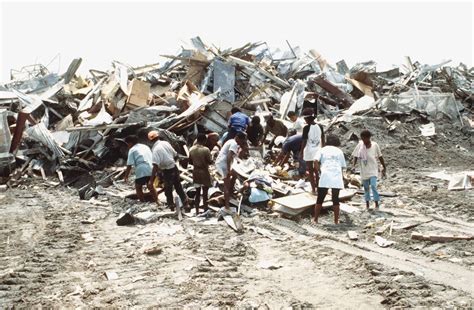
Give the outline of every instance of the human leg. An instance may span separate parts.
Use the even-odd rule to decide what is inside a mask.
[[[373,198],[375,202],[376,208],[380,207],[379,206],[380,196],[377,189],[377,177],[374,176],[369,179],[370,181],[370,187],[372,191],[373,195]]]
[[[151,195],[154,202],[158,203],[157,194],[156,190],[153,185],[148,182],[147,181],[146,185]]]
[[[165,195],[166,197],[167,205],[173,212],[175,208],[173,197],[173,174],[172,169],[165,169],[167,170],[163,170],[163,183]]]
[[[327,194],[328,190],[327,188],[318,188],[317,200],[316,203],[314,213],[313,223],[318,223],[318,218],[322,208],[322,205]]]
[[[340,208],[339,197],[340,189],[332,189],[332,197],[334,216],[334,223],[337,224],[339,223],[339,218]]]
[[[314,161],[306,161],[306,165],[309,175],[309,179],[311,186],[313,194],[314,193],[316,193],[316,188],[314,172]]]
[[[144,196],[142,186],[141,184],[135,183],[135,187],[137,196],[140,201],[143,202],[144,202]]]
[[[189,210],[189,204],[186,193],[185,193],[181,183],[179,172],[179,171],[177,167],[173,168],[173,186],[176,192],[180,198],[185,210]]]
[[[201,193],[201,187],[197,187],[196,190],[195,195],[194,202],[196,213],[197,215],[199,212],[200,199]]]
[[[364,190],[364,198],[366,203],[366,207],[369,208],[370,196],[370,179],[365,179],[367,180],[362,180],[362,182]]]
[[[204,211],[207,211],[208,209],[208,193],[209,187],[205,186],[202,187],[202,191],[203,203]]]

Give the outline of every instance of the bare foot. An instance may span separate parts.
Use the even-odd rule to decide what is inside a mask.
[[[319,223],[318,222],[318,219],[316,218],[312,218],[311,222],[315,224]]]

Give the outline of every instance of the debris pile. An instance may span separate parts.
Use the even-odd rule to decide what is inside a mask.
[[[63,74],[50,73],[43,65],[32,65],[12,73],[12,80],[0,86],[0,164],[2,180],[12,186],[18,185],[28,175],[45,179],[55,176],[58,181],[53,183],[77,188],[82,199],[89,199],[96,195],[113,192],[112,184],[118,196],[125,186],[117,181],[125,170],[127,147],[123,139],[132,134],[138,135],[142,142],[150,144],[144,137],[152,130],[159,131],[180,155],[181,177],[188,186],[188,197],[193,195],[191,176],[192,166],[187,164],[188,148],[193,144],[198,132],[215,133],[221,137],[228,129],[228,120],[231,108],[236,106],[248,115],[260,116],[263,122],[269,114],[291,127],[287,114],[292,111],[299,115],[304,108],[310,107],[318,111],[318,121],[327,131],[337,124],[350,123],[356,114],[383,116],[389,121],[389,127],[396,128],[402,115],[422,119],[426,125],[420,128],[423,136],[436,136],[435,122],[441,118],[460,123],[463,129],[473,133],[472,109],[474,100],[474,69],[462,64],[456,67],[447,66],[448,62],[435,65],[424,65],[406,58],[406,65],[379,73],[373,61],[356,64],[350,69],[343,59],[332,66],[315,50],[305,52],[288,44],[289,50],[272,50],[264,42],[247,44],[235,49],[219,49],[196,38],[191,39],[191,48],[182,50],[178,55],[161,55],[169,60],[165,63],[133,67],[115,60],[108,71],[90,70],[87,78],[76,74],[82,60],[75,58]],[[261,204],[289,216],[298,215],[314,205],[314,196],[306,192],[306,184],[293,179],[296,174],[287,163],[283,168],[273,165],[274,153],[261,147],[250,150],[250,158],[235,163],[233,167],[240,178],[235,187],[246,196],[244,202],[234,199],[230,202],[250,216],[256,211],[248,206]],[[341,193],[342,199],[350,199],[361,185],[356,175],[346,174],[346,189]],[[219,206],[222,190],[218,182],[211,190],[209,198]],[[346,131],[343,136],[348,140],[358,139],[357,133]]]

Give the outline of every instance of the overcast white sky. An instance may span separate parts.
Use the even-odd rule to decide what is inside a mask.
[[[57,2],[34,1],[26,2],[1,0],[0,81],[8,81],[10,70],[37,62],[47,65],[55,55],[60,54],[60,62],[50,66],[50,70],[63,72],[74,57],[83,57],[82,72],[90,68],[107,70],[110,66],[110,61],[116,59],[136,66],[161,61],[159,54],[175,54],[183,43],[193,36],[199,35],[207,43],[223,47],[236,47],[250,41],[266,41],[271,47],[286,47],[286,38],[294,46],[299,45],[305,50],[312,48],[317,50],[332,63],[345,59],[349,66],[361,61],[375,60],[383,69],[403,62],[403,56],[407,55],[423,63],[434,64],[450,58],[456,64],[460,61],[473,66],[473,1],[419,2],[362,2],[358,1],[340,2],[269,2],[233,2],[229,1],[211,2],[194,1],[149,2],[77,2],[73,1]]]

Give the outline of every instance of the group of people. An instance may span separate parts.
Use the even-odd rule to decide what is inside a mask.
[[[199,133],[194,144],[189,151],[189,160],[193,166],[193,183],[196,190],[194,205],[198,214],[202,195],[204,211],[207,209],[208,189],[213,185],[209,168],[214,163],[217,173],[224,179],[224,211],[230,212],[229,203],[234,188],[237,175],[231,168],[236,157],[245,157],[249,155],[249,146],[262,146],[270,132],[273,136],[268,148],[274,148],[276,137],[284,137],[280,152],[273,164],[281,166],[288,162],[291,154],[293,155],[293,163],[297,163],[300,176],[309,180],[313,194],[318,194],[313,214],[313,220],[317,222],[325,198],[330,188],[332,198],[335,224],[339,223],[339,191],[344,188],[343,171],[346,167],[346,161],[337,136],[331,134],[326,136],[322,126],[316,123],[316,114],[314,109],[310,108],[303,109],[301,119],[292,111],[287,115],[293,125],[290,129],[281,121],[269,116],[265,118],[266,124],[265,129],[260,123],[260,116],[255,116],[251,119],[237,108],[232,108],[228,123],[228,130],[215,145],[220,149],[214,162],[209,143],[210,140],[217,141],[217,137]],[[154,184],[157,175],[163,183],[168,207],[174,210],[173,189],[177,193],[185,209],[190,209],[189,203],[180,181],[179,171],[176,163],[178,154],[169,143],[161,139],[158,132],[150,131],[147,138],[155,144],[151,149],[146,145],[138,143],[138,137],[130,136],[125,139],[129,149],[125,178],[127,179],[133,166],[135,170],[135,186],[138,198],[144,200],[143,186],[147,186],[154,201],[158,200]],[[371,131],[363,130],[360,135],[361,140],[352,153],[352,170],[359,163],[361,177],[364,189],[364,195],[367,209],[371,201],[370,192],[372,190],[375,207],[379,207],[380,197],[377,190],[377,182],[379,161],[383,168],[381,172],[385,175],[386,167],[378,144],[371,140]]]

